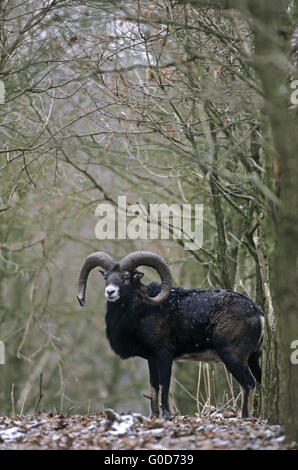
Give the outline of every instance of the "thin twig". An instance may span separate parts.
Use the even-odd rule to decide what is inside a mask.
[[[41,400],[42,400],[43,396],[42,387],[42,382],[43,374],[41,371],[40,376],[39,390],[39,394],[36,404],[35,409],[35,413],[38,413],[39,408]]]
[[[14,392],[14,383],[12,383],[11,394],[11,403],[12,413],[12,417],[15,417],[15,407]]]

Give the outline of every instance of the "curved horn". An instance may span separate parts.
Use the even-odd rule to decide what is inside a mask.
[[[148,266],[154,268],[158,273],[161,279],[161,291],[157,296],[153,297],[145,296],[144,299],[145,302],[152,305],[158,305],[165,301],[169,295],[171,290],[172,284],[172,276],[169,268],[166,262],[159,256],[153,253],[149,252],[142,251],[138,251],[130,254],[121,260],[120,264],[120,268],[124,270],[132,271],[139,266]]]
[[[111,256],[103,252],[96,252],[89,255],[85,260],[81,268],[79,276],[78,285],[78,294],[77,298],[81,306],[84,306],[86,301],[85,297],[87,282],[88,277],[91,270],[98,266],[102,267],[103,269],[108,270],[113,267],[116,263]]]

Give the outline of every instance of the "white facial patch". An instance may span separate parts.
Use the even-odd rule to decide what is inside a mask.
[[[119,299],[120,295],[119,288],[120,287],[113,284],[109,284],[105,289],[105,296],[107,300],[113,302]]]

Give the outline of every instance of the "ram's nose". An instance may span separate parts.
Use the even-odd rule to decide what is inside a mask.
[[[111,285],[112,286],[107,286],[105,290],[105,296],[107,300],[117,300],[119,297],[119,288]]]
[[[115,293],[115,289],[111,289],[113,290],[108,290],[106,291],[108,295],[109,296],[113,296],[111,295]]]

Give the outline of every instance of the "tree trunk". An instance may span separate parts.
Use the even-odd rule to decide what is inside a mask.
[[[255,40],[255,53],[256,69],[260,77],[265,99],[265,113],[268,117],[271,126],[272,144],[277,156],[267,161],[267,179],[274,183],[279,202],[275,209],[269,201],[272,232],[271,252],[269,261],[270,267],[273,304],[276,322],[271,331],[267,328],[265,340],[265,364],[271,368],[270,376],[278,381],[278,387],[274,387],[268,394],[265,412],[270,419],[284,424],[289,437],[298,441],[298,365],[291,363],[291,342],[298,339],[297,307],[298,303],[297,249],[298,231],[298,203],[297,196],[298,168],[297,161],[298,137],[297,118],[294,111],[289,109],[291,89],[288,82],[289,74],[290,40],[293,33],[287,14],[287,1],[274,0],[270,2],[250,1],[250,11],[253,17]],[[275,329],[277,338],[271,337]],[[270,349],[266,350],[270,343]]]

